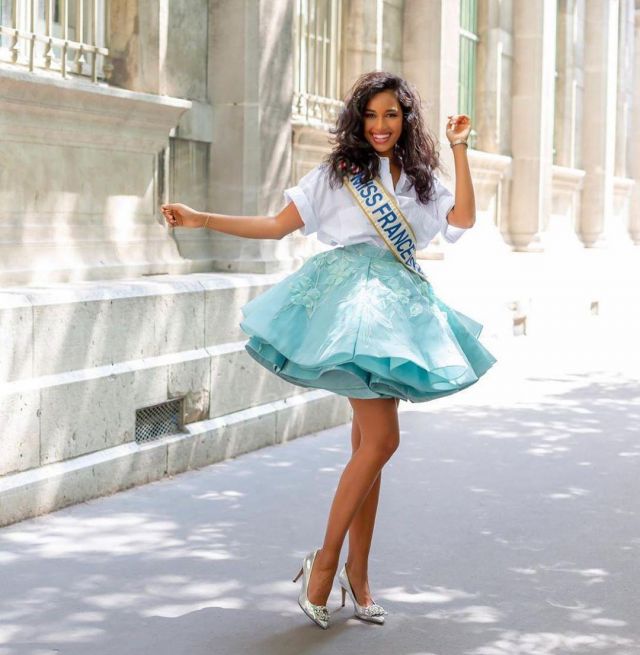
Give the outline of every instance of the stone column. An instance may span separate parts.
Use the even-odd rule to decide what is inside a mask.
[[[632,192],[630,208],[629,229],[631,237],[636,245],[640,245],[640,6],[637,6],[634,13],[635,18],[634,25],[633,84],[632,115],[630,119],[629,142],[629,175],[635,182]]]
[[[629,172],[629,146],[631,109],[633,100],[633,64],[634,0],[619,0],[619,6],[617,32],[617,97],[615,127],[615,139],[612,214],[605,217],[606,238],[609,243],[622,245],[630,243],[630,202],[634,184]]]
[[[459,31],[460,17],[458,0],[436,0],[426,3],[422,0],[406,0],[404,11],[404,75],[416,85],[422,99],[423,111],[426,124],[442,144],[446,145],[446,116],[457,112],[459,58]],[[453,157],[449,148],[442,148],[443,162],[453,174]]]
[[[404,0],[343,0],[343,29],[342,84],[341,93],[343,97],[361,73],[375,70],[378,57],[378,46],[380,40],[381,46],[381,70],[402,74],[402,54],[404,45],[402,35],[402,20]],[[377,13],[379,7],[382,13],[382,29],[379,36],[378,32]]]
[[[341,91],[343,98],[359,76],[366,71],[374,70],[376,61],[376,21],[375,2],[368,3],[364,0],[345,0],[344,7],[343,32],[343,39],[342,74],[341,78],[342,86]],[[367,11],[366,4],[370,4],[372,11]]]
[[[190,99],[191,107],[167,135],[168,146],[158,156],[158,202],[181,202],[198,209],[207,209],[209,186],[209,154],[211,149],[213,114],[209,100],[208,77],[208,61],[209,49],[208,36],[209,0],[191,0],[188,4],[163,0],[139,0],[133,3],[126,0],[111,0],[110,5],[111,46],[113,71],[111,81],[115,85],[160,96],[171,96]],[[180,255],[196,270],[212,270],[211,243],[216,234],[208,230],[178,229],[169,231],[168,236],[177,245]]]
[[[584,106],[582,132],[582,146],[583,150],[582,165],[585,175],[579,231],[582,242],[586,247],[603,246],[605,242],[604,234],[605,222],[612,212],[613,186],[616,135],[617,65],[618,0],[586,2],[585,44],[584,85]]]
[[[209,211],[235,215],[266,215],[276,213],[284,207],[282,191],[288,186],[291,170],[291,112],[293,88],[293,53],[291,36],[293,27],[293,2],[273,2],[269,0],[211,0],[210,9],[209,68],[209,91],[214,113],[209,196]],[[281,240],[249,239],[216,232],[212,247],[217,270],[267,272],[291,266],[290,239]]]
[[[511,87],[513,54],[512,23],[512,3],[498,0],[479,0],[478,5],[478,31],[479,39],[477,53],[476,129],[477,133],[476,149],[489,153],[509,155],[511,151],[510,117],[511,113]]]
[[[629,127],[633,97],[633,65],[634,45],[633,41],[634,23],[634,0],[619,0],[620,4],[619,19],[617,80],[616,134],[614,174],[619,177],[627,177],[628,171],[628,159]]]
[[[518,251],[541,251],[540,233],[544,228],[551,209],[552,179],[553,110],[556,18],[556,4],[542,0],[532,0],[528,2],[515,2],[513,27],[514,41],[514,58],[511,125],[513,172],[509,234],[512,246]]]
[[[141,0],[132,3],[127,0],[112,0],[109,4],[109,24],[111,29],[109,37],[110,61],[114,68],[110,81],[112,85],[137,91],[163,95],[167,93],[164,66],[167,52],[169,0]]]
[[[557,18],[557,44],[556,65],[557,73],[555,101],[555,128],[554,132],[555,164],[569,168],[579,168],[581,148],[578,120],[583,102],[583,92],[582,75],[584,52],[584,0],[560,0]]]

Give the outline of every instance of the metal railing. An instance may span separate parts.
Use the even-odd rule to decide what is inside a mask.
[[[322,126],[333,124],[343,104],[340,92],[341,81],[342,19],[342,0],[297,0],[294,24],[294,80],[293,121],[297,123]]]
[[[58,72],[65,79],[69,73],[90,77],[95,83],[100,79],[109,80],[113,68],[108,59],[109,53],[107,41],[109,22],[108,0],[0,0],[0,61],[26,67],[33,72],[35,68]]]

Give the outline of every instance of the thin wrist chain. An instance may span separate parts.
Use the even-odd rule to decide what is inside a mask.
[[[468,144],[466,140],[461,139],[450,143],[450,147],[452,148],[456,145],[463,144],[468,148]]]
[[[202,227],[206,228],[209,220],[210,216],[209,214],[205,214],[206,218],[206,219]]]

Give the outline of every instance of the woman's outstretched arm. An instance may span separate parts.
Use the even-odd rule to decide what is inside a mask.
[[[281,212],[274,216],[235,216],[203,212],[197,211],[181,203],[171,203],[162,205],[161,210],[167,222],[170,227],[205,227],[225,233],[247,238],[262,239],[280,239],[304,225],[299,213],[294,203],[290,202]]]

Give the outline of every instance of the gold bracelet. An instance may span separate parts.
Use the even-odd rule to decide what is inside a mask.
[[[464,144],[468,149],[468,145],[467,141],[463,140],[460,140],[450,143],[450,147],[452,148],[456,145],[460,144]]]
[[[208,214],[207,213],[205,222],[202,227],[206,228],[207,226],[210,215]]]

